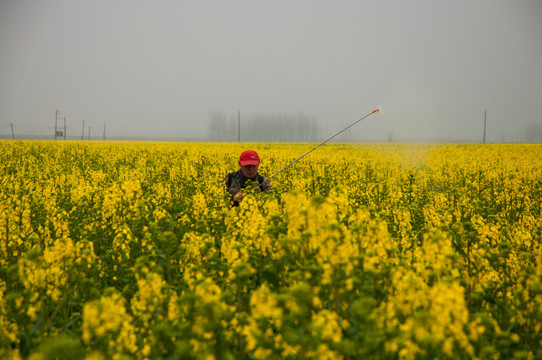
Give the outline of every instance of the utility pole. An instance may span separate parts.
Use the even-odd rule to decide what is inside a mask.
[[[484,113],[484,126],[483,141],[484,145],[486,142],[486,132],[487,116],[487,110],[485,110]]]
[[[58,117],[60,113],[57,109],[56,111],[55,116],[55,141],[57,138],[57,129]]]
[[[82,137],[81,140],[84,140],[84,133],[85,123],[85,119],[83,119],[82,133]]]
[[[104,121],[103,139],[104,140],[106,140],[106,124]]]
[[[64,135],[63,133],[64,137],[64,140],[66,140],[66,128],[67,130],[66,123],[66,117],[63,118],[64,122]]]
[[[10,123],[12,134],[12,139],[14,140],[15,139],[13,127],[13,123]]]
[[[88,140],[90,140],[90,136],[91,128],[89,125],[88,130]]]
[[[238,142],[241,142],[240,124],[240,111],[238,111]]]

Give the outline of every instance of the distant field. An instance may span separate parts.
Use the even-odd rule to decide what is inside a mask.
[[[252,193],[233,209],[221,181],[225,173],[237,170],[238,155],[245,149],[256,149],[262,159],[260,174],[269,176],[311,148],[311,144],[246,144],[138,142],[4,141],[0,141],[0,358],[131,359],[175,359],[392,358],[404,359],[539,358],[542,354],[542,145],[412,144],[335,144],[323,146],[272,179],[272,192]]]

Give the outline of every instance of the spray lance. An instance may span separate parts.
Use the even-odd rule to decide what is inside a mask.
[[[375,113],[383,113],[381,105],[372,111],[356,121],[350,125],[346,127],[327,139],[311,149],[290,163],[285,166],[281,169],[275,173],[268,179],[269,181],[277,175],[298,161],[321,146],[353,126]],[[260,187],[263,185],[263,182],[257,186]]]

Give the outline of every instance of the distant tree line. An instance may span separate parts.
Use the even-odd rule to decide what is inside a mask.
[[[542,125],[531,123],[528,127],[526,131],[526,138],[527,142],[534,143],[541,143],[542,141]]]
[[[255,114],[242,117],[239,122],[238,114],[228,116],[221,111],[216,111],[211,114],[209,121],[209,138],[211,141],[232,142],[238,141],[240,135],[241,141],[246,142],[315,142],[319,139],[320,133],[320,127],[315,116],[308,115],[302,112],[291,114],[278,113],[274,114]]]

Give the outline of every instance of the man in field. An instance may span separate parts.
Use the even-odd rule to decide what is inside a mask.
[[[258,154],[252,150],[243,151],[239,161],[240,169],[235,172],[226,174],[225,178],[225,182],[227,190],[231,195],[231,199],[233,202],[233,206],[238,206],[240,201],[244,198],[244,194],[242,190],[246,186],[246,182],[249,180],[253,182],[255,188],[258,187],[263,191],[267,191],[271,189],[270,181],[266,178],[258,173],[258,169],[260,161]]]

